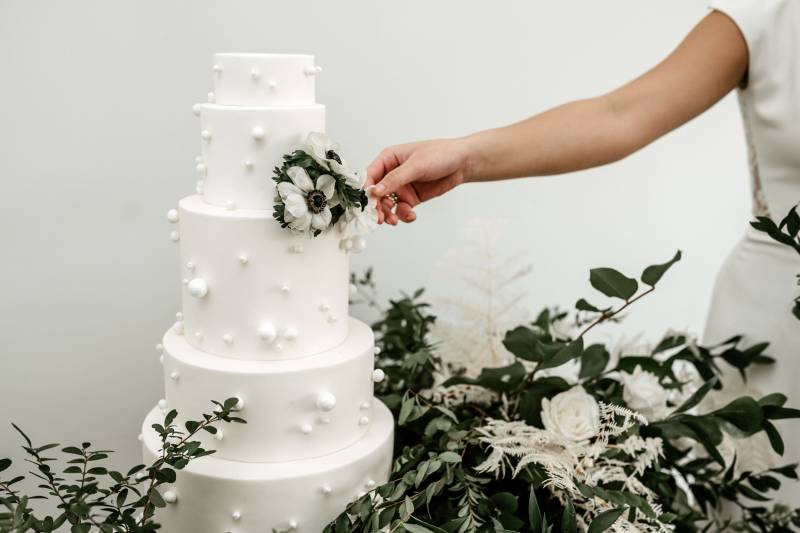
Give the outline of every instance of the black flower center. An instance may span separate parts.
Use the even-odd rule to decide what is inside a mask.
[[[327,202],[326,196],[322,191],[316,190],[312,190],[306,197],[307,206],[312,213],[317,214],[323,211],[326,206]]]
[[[328,150],[326,153],[326,159],[333,160],[340,164],[342,164],[341,158],[340,157],[336,152],[332,150]]]

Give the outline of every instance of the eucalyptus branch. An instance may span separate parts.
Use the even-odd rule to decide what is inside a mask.
[[[617,309],[601,313],[597,319],[593,321],[581,331],[577,338],[583,338],[587,332],[602,323],[612,319],[621,313],[630,306],[647,295],[655,291],[655,286],[652,286],[631,299],[626,299],[623,305],[622,305]]]

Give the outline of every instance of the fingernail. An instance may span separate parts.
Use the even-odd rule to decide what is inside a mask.
[[[411,212],[408,217],[409,219],[409,221],[415,221],[417,217],[415,213]]]
[[[371,192],[373,196],[381,196],[385,190],[385,186],[381,184],[377,184],[372,187]]]

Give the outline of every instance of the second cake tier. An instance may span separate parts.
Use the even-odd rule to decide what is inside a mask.
[[[184,285],[182,321],[177,324],[176,332],[183,334],[189,344],[202,351],[231,358],[259,360],[286,359],[309,356],[334,347],[343,342],[347,334],[347,318],[349,287],[349,265],[347,253],[340,249],[338,233],[331,232],[312,238],[297,236],[274,220],[270,211],[241,209],[230,210],[205,203],[199,195],[182,199],[179,205],[176,236],[180,241]]]
[[[205,447],[217,450],[216,456],[231,460],[253,462],[270,462],[296,460],[326,455],[351,445],[365,434],[372,422],[373,396],[374,338],[369,326],[350,318],[350,332],[346,341],[337,347],[310,357],[280,361],[233,360],[212,355],[196,350],[171,330],[164,337],[163,367],[165,378],[165,399],[159,404],[163,411],[177,409],[181,426],[186,418],[210,412],[213,407],[211,400],[221,401],[234,397],[240,398],[241,416],[247,420],[247,424],[232,424],[215,435],[205,434],[198,436]]]

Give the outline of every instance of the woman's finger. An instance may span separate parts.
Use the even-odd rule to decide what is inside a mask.
[[[406,161],[384,175],[380,181],[376,182],[375,186],[371,188],[371,193],[375,196],[384,196],[396,191],[404,185],[408,184],[421,177],[422,173],[409,161]]]
[[[400,202],[397,206],[395,212],[398,218],[405,223],[409,223],[415,221],[417,217],[412,208],[412,206],[405,202]]]
[[[367,168],[367,174],[363,188],[369,187],[380,181],[386,174],[400,165],[400,161],[393,146],[383,150]]]

